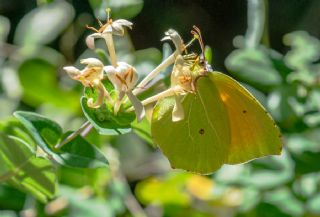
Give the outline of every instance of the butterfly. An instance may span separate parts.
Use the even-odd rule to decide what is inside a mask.
[[[172,118],[172,112],[175,106],[175,98],[171,97],[160,100],[156,105],[153,111],[151,125],[151,129],[153,140],[167,157],[172,167],[202,174],[209,174],[214,172],[220,168],[223,164],[237,164],[246,162],[261,157],[269,155],[277,155],[281,154],[282,146],[281,134],[273,119],[265,109],[251,93],[237,81],[227,75],[217,71],[213,71],[206,62],[204,57],[185,55],[183,57],[184,61],[175,62],[174,68],[182,68],[189,65],[193,80],[194,90],[183,96],[181,103],[184,111],[184,119],[175,122]]]

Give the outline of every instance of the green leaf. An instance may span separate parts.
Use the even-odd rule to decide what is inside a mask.
[[[33,150],[36,150],[36,146],[35,142],[32,137],[27,131],[25,127],[21,124],[21,122],[14,118],[10,119],[0,122],[0,131],[6,134],[7,135],[14,136],[19,138],[26,142],[29,146],[33,148]]]
[[[133,130],[138,136],[144,140],[149,144],[153,146],[155,146],[154,145],[151,134],[151,124],[145,117],[141,122],[137,122],[137,120],[134,121],[131,125],[131,126]]]
[[[273,118],[279,123],[280,127],[284,128],[285,129],[292,130],[292,131],[297,129],[302,130],[303,128],[303,124],[301,124],[302,120],[301,121],[293,106],[295,105],[290,104],[290,99],[292,99],[296,97],[296,86],[290,85],[284,85],[279,87],[278,87],[272,91],[268,97],[268,108]]]
[[[106,8],[110,8],[112,9],[111,13],[111,17],[115,20],[115,18],[119,18],[126,19],[134,17],[138,14],[139,14],[143,7],[143,0],[108,0],[110,1],[102,0],[90,0],[89,2],[91,6],[94,10],[95,11],[95,15],[101,19],[106,19]]]
[[[233,51],[227,58],[225,62],[226,66],[233,76],[238,79],[246,82],[260,90],[267,90],[282,83],[282,79],[279,73],[273,66],[272,61],[267,52],[263,49],[250,49],[241,49]]]
[[[1,132],[0,133],[0,163],[1,161],[0,168],[0,181],[4,181],[10,178],[15,175],[20,168],[23,168],[34,155],[33,150],[24,142],[16,137],[11,136],[7,136]]]
[[[14,115],[24,126],[31,134],[37,143],[45,152],[49,154],[54,155],[55,153],[53,150],[55,145],[59,142],[63,134],[62,129],[58,124],[51,120],[33,112],[18,111],[14,113]]]
[[[3,42],[7,40],[7,37],[9,33],[10,27],[10,23],[9,19],[3,16],[0,16],[0,42]]]
[[[213,58],[213,52],[210,46],[206,45],[205,47],[205,51],[204,52],[205,58],[208,64],[212,64]]]
[[[94,98],[94,102],[98,97],[98,94],[95,89],[89,88],[85,88],[85,96],[80,99],[81,105],[83,112],[86,117],[90,122],[97,130],[100,134],[107,135],[116,135],[123,134],[127,133],[131,131],[131,126],[129,125],[133,122],[135,118],[135,114],[132,112],[129,113],[124,111],[123,110],[129,106],[127,105],[122,106],[116,116],[115,114],[114,116],[113,107],[110,103],[106,102],[100,107],[96,109],[88,107],[87,102],[87,98]],[[113,88],[112,84],[106,80],[104,84],[106,88],[111,94],[112,97],[115,98],[117,97]]]
[[[285,55],[284,59],[286,64],[293,69],[298,70],[305,69],[314,62],[318,60],[320,57],[320,42],[317,38],[313,37],[306,32],[304,31],[296,31],[285,35],[283,39],[285,45],[290,46],[292,49]]]
[[[108,163],[106,159],[103,155],[97,148],[93,146],[80,136],[78,136],[64,145],[60,150],[56,149],[55,146],[64,138],[61,127],[53,121],[35,113],[18,111],[18,112],[13,113],[29,131],[37,143],[47,154],[51,155],[54,160],[63,165],[71,167],[88,168],[92,168],[101,167],[107,165]]]
[[[94,168],[103,167],[109,164],[108,163],[108,162],[104,155],[94,146],[92,145],[82,137],[81,136],[77,136],[69,142],[64,145],[61,149],[61,153],[58,153],[60,154],[54,156],[54,159],[58,162],[64,165],[66,165],[71,167],[84,168]],[[66,134],[67,135],[71,133]]]
[[[50,4],[43,5],[33,10],[23,17],[23,19],[19,23],[16,30],[14,40],[16,44],[31,46],[36,45],[42,44],[46,44],[51,42],[58,37],[58,36],[72,21],[75,13],[73,7],[68,3],[64,1],[56,1]]]
[[[69,217],[101,217],[101,213],[105,217],[109,217],[116,216],[113,209],[112,209],[110,201],[110,198],[108,198],[108,202],[97,198],[87,197],[84,198],[84,196],[82,192],[75,189],[65,186],[61,186],[60,188],[61,194],[63,198],[67,199],[69,211],[68,214]]]
[[[178,173],[176,174],[171,174],[170,176],[159,179],[154,177],[143,181],[138,184],[136,188],[135,192],[138,198],[142,203],[147,205],[152,203],[169,204],[174,204],[183,206],[187,206],[190,202],[190,195],[186,192],[185,187],[186,182],[190,176],[190,174],[182,173]]]
[[[307,203],[307,209],[312,213],[316,215],[320,215],[320,193],[318,193],[318,194],[311,198]]]
[[[23,171],[19,171],[17,175],[8,180],[8,183],[14,186],[22,191],[28,192],[41,201],[46,202],[54,196],[56,188],[56,176],[55,169],[50,161],[46,159],[41,158],[33,157],[28,162],[23,169]]]
[[[53,197],[55,192],[55,180],[56,176],[53,166],[49,160],[41,158],[37,158],[35,154],[28,144],[16,137],[11,136],[7,136],[1,133],[0,134],[0,164],[1,162],[0,171],[0,181],[6,181],[10,184],[14,186],[22,191],[30,193],[42,202],[46,202],[48,199]]]
[[[57,79],[57,68],[53,65],[46,61],[39,59],[29,59],[21,64],[19,68],[19,74],[20,82],[22,86],[23,90],[23,101],[29,105],[36,107],[43,103],[49,103],[55,106],[63,108],[74,111],[78,111],[79,107],[78,99],[79,97],[77,93],[70,91],[63,90],[59,87]]]
[[[9,211],[5,210],[7,211],[0,211],[0,216],[3,217],[17,217],[17,214],[13,211]]]
[[[290,190],[290,189],[284,187],[279,189],[267,192],[265,196],[264,200],[269,203],[272,204],[284,213],[290,216],[303,216],[303,215],[305,211],[304,204],[295,197]]]

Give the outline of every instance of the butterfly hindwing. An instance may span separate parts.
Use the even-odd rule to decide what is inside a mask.
[[[228,164],[234,164],[241,163],[260,157],[268,155],[276,155],[281,153],[282,144],[280,132],[272,118],[258,101],[239,83],[230,77],[219,72],[214,72],[209,74],[210,78],[219,91],[222,100],[228,113],[230,123],[231,137],[231,142],[229,146],[229,151],[228,158],[226,162]]]

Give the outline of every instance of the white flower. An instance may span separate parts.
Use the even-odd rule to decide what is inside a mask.
[[[180,54],[185,50],[185,46],[183,41],[181,37],[178,33],[178,32],[172,29],[170,29],[166,32],[165,33],[165,37],[162,38],[161,41],[171,40],[174,44],[176,49],[175,52],[176,54]]]
[[[178,32],[172,29],[170,29],[166,32],[165,33],[165,37],[161,39],[163,40],[161,41],[168,40],[172,40],[176,48],[175,52],[166,59],[151,72],[138,84],[136,89],[132,92],[137,95],[138,94],[143,90],[148,83],[150,81],[154,78],[162,71],[175,62],[176,57],[182,53],[185,50],[186,46],[185,46],[181,37],[178,33]]]
[[[131,29],[133,24],[131,22],[124,19],[121,19],[113,21],[110,19],[109,19],[106,24],[102,24],[100,25],[100,29],[96,29],[88,26],[86,27],[96,32],[92,34],[87,37],[86,42],[87,46],[91,49],[93,49],[95,48],[94,43],[94,39],[97,38],[102,38],[106,40],[108,40],[107,38],[109,34],[114,35],[123,36],[124,34],[124,27],[127,27]]]
[[[194,86],[195,79],[193,78],[192,67],[194,66],[190,66],[184,59],[180,54],[176,59],[171,76],[171,87],[174,88],[175,96],[175,103],[172,114],[172,120],[175,121],[179,121],[184,119],[184,112],[182,104],[183,95],[185,95],[188,93],[193,93],[195,90],[195,84]]]
[[[117,113],[120,108],[121,104],[121,102],[125,94],[127,95],[133,106],[135,110],[135,111],[138,121],[142,120],[145,114],[145,112],[144,108],[142,104],[132,92],[132,90],[135,86],[137,82],[138,78],[137,72],[136,72],[135,68],[128,64],[124,62],[118,62],[116,67],[112,66],[105,66],[104,69],[107,75],[107,76],[114,86],[115,88],[119,93],[117,101],[115,102],[114,109],[115,114]]]
[[[195,84],[194,86],[195,79],[193,75],[193,70],[199,70],[194,68],[194,66],[190,64],[180,55],[178,55],[175,62],[171,76],[171,87],[168,89],[142,101],[142,105],[146,105],[164,98],[174,96],[175,98],[175,102],[174,107],[172,113],[172,121],[176,122],[184,119],[184,110],[182,105],[182,101],[184,96],[189,93],[195,93]]]
[[[72,66],[67,66],[63,68],[68,74],[72,79],[80,81],[85,87],[93,87],[97,85],[103,78],[103,67],[104,67],[103,63],[99,60],[95,58],[86,58],[88,59],[84,59],[80,60],[80,63],[83,64],[87,65],[84,69],[80,70]]]
[[[87,26],[87,28],[92,30],[96,33],[94,33],[90,35],[86,38],[86,42],[87,46],[91,49],[95,49],[94,40],[96,38],[103,38],[106,42],[109,52],[112,65],[115,67],[117,66],[117,61],[113,40],[113,35],[123,36],[124,34],[124,27],[127,27],[131,29],[133,24],[131,22],[124,19],[121,19],[113,21],[112,19],[109,19],[109,11],[111,10],[108,10],[108,17],[107,21],[104,25],[98,19],[100,28],[99,29],[95,29],[94,27]]]
[[[88,99],[87,103],[89,107],[93,108],[97,108],[101,106],[102,105],[104,101],[104,97],[107,97],[108,100],[112,102],[112,99],[108,92],[105,88],[101,81],[104,77],[103,67],[104,67],[103,63],[99,60],[95,58],[89,58],[80,60],[80,64],[85,64],[86,66],[84,69],[80,70],[76,68],[73,66],[67,66],[63,68],[72,79],[79,81],[86,87],[96,88],[98,92],[98,98],[95,103],[93,99],[93,98]]]

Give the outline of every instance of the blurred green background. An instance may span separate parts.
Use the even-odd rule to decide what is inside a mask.
[[[111,7],[113,19],[122,18],[131,20],[135,25],[127,38],[116,39],[119,58],[134,65],[141,77],[147,74],[171,52],[169,45],[159,42],[167,29],[175,28],[187,42],[190,37],[190,31],[193,25],[200,27],[206,44],[212,48],[212,65],[214,69],[225,72],[244,84],[260,101],[272,115],[283,133],[284,149],[282,156],[268,157],[236,166],[225,166],[211,176],[202,176],[171,169],[167,160],[152,144],[148,136],[140,137],[133,133],[115,137],[100,136],[92,130],[87,139],[100,148],[107,156],[111,167],[96,169],[73,169],[57,165],[58,185],[54,199],[45,204],[6,183],[0,185],[0,217],[33,217],[37,216],[68,217],[148,216],[203,217],[209,216],[226,217],[280,217],[295,216],[313,217],[320,216],[320,40],[320,0],[201,0],[197,1],[185,0],[93,0],[85,1],[41,0],[0,0],[0,129],[8,134],[20,132],[21,128],[11,114],[17,110],[35,111],[53,119],[63,126],[64,130],[75,130],[83,123],[84,119],[79,103],[82,87],[68,77],[61,69],[66,65],[79,65],[79,59],[90,56],[101,57],[101,53],[88,50],[83,41],[90,32],[84,28],[86,24],[97,26],[95,18],[106,19],[105,8]]]

